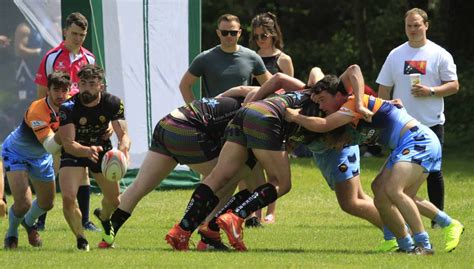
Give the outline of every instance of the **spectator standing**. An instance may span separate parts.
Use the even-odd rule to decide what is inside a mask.
[[[442,145],[444,141],[444,125],[445,121],[444,108],[444,97],[452,95],[458,92],[459,86],[454,60],[450,53],[440,46],[426,38],[429,25],[427,12],[418,8],[413,8],[405,13],[405,31],[408,41],[394,49],[390,52],[382,68],[376,81],[379,85],[379,97],[383,99],[390,99],[390,95],[393,89],[393,98],[399,98],[410,115],[434,131]],[[441,170],[429,174],[427,181],[429,199],[437,208],[444,210],[444,203],[445,189],[443,176]],[[418,83],[411,84],[410,77],[416,75],[420,78]]]
[[[214,97],[223,92],[235,86],[246,85],[251,85],[252,74],[262,84],[272,75],[266,70],[262,59],[253,51],[243,46],[237,44],[242,32],[239,17],[229,14],[224,14],[218,19],[216,33],[220,40],[220,44],[208,50],[201,52],[193,61],[181,81],[179,87],[185,103],[189,103],[196,99],[192,92],[192,86],[200,76],[202,78],[203,84],[202,97]]]

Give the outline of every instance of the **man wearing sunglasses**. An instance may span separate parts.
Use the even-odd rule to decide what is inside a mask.
[[[220,44],[208,50],[201,52],[193,61],[180,82],[180,90],[184,100],[187,104],[196,99],[192,92],[192,86],[200,76],[202,79],[203,84],[202,97],[214,97],[232,87],[242,85],[250,85],[253,74],[261,85],[272,76],[266,69],[261,57],[252,50],[237,44],[242,32],[239,19],[236,15],[224,14],[218,19],[216,33],[220,40]]]

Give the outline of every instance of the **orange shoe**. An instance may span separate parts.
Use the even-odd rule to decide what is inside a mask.
[[[222,243],[221,237],[219,232],[210,230],[207,224],[207,223],[200,226],[198,232],[201,236],[201,240],[198,242],[197,246],[197,250],[200,251],[228,251],[229,249],[226,245]]]
[[[233,212],[229,212],[222,215],[217,218],[217,223],[221,229],[225,231],[231,245],[233,247],[238,251],[246,251],[247,249],[243,241],[243,230],[242,226],[245,220],[232,213]]]
[[[185,251],[189,250],[189,241],[191,234],[191,232],[183,230],[179,225],[180,224],[175,224],[171,230],[168,233],[165,238],[165,239],[169,245],[170,244],[174,250]]]

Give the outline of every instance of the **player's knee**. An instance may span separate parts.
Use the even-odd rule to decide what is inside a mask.
[[[72,207],[76,205],[76,195],[74,195],[70,193],[63,193],[62,198],[63,203],[63,207]]]
[[[14,212],[17,217],[22,216],[24,216],[28,211],[31,207],[31,202],[23,201],[25,202],[19,202],[21,203],[15,202],[14,208]]]
[[[354,200],[352,198],[351,200],[347,200],[341,201],[339,203],[341,209],[345,212],[349,214],[354,215],[357,210],[357,206]]]
[[[374,194],[375,195],[381,192],[383,192],[383,190],[381,182],[378,181],[380,180],[375,180],[371,183],[371,187],[372,191]]]
[[[48,201],[39,205],[41,209],[46,210],[44,211],[48,211],[51,210],[54,206],[54,201],[52,200],[50,201]]]

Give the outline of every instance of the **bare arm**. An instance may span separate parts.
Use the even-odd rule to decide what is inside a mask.
[[[192,87],[198,78],[190,73],[191,72],[187,71],[186,72],[182,78],[179,86],[180,90],[180,91],[185,102],[189,103],[196,99],[195,98],[192,91]]]
[[[277,63],[280,68],[282,72],[292,77],[294,77],[294,69],[291,57],[288,55],[284,53],[282,53],[278,59],[278,61]]]
[[[363,76],[360,67],[355,64],[348,67],[345,71],[340,77],[346,89],[350,88],[352,86],[354,96],[355,96],[356,105],[356,109],[359,113],[363,114],[365,119],[369,119],[373,116],[373,112],[368,109],[364,106],[363,100],[365,84]]]
[[[129,152],[131,144],[131,141],[128,134],[128,126],[126,121],[122,119],[123,120],[118,120],[112,121],[112,126],[114,130],[117,135],[119,144],[118,149],[124,153],[127,158],[128,161],[129,159]]]
[[[101,146],[84,146],[79,143],[75,142],[75,128],[74,124],[70,123],[63,126],[60,126],[58,132],[63,145],[64,150],[68,153],[74,156],[79,157],[83,157],[88,158],[94,162],[97,162],[99,157],[99,153],[103,150]]]
[[[313,67],[310,72],[308,79],[307,85],[309,86],[313,86],[320,80],[325,76],[321,69],[318,67]]]
[[[263,84],[253,97],[249,101],[261,100],[271,94],[280,89],[284,89],[286,91],[294,91],[299,90],[304,88],[305,84],[301,81],[297,79],[282,73],[277,73],[271,77],[268,81]]]
[[[300,109],[296,109],[286,108],[285,120],[289,122],[293,122],[298,124],[310,131],[321,133],[328,132],[351,122],[352,118],[351,116],[336,112],[332,114],[325,118],[317,117],[312,117],[299,114]]]
[[[258,90],[260,87],[256,86],[237,86],[232,88],[231,88],[224,92],[218,95],[218,97],[243,97],[247,96],[248,93]]]
[[[24,23],[22,23],[17,26],[15,33],[14,39],[14,43],[15,55],[24,58],[35,56],[39,56],[41,51],[41,48],[31,48],[27,46],[31,32],[31,29]]]
[[[390,95],[393,87],[381,85],[379,85],[378,92],[378,97],[385,100],[389,100],[391,99]]]
[[[455,94],[459,91],[459,84],[457,80],[454,81],[444,82],[439,86],[433,87],[431,87],[420,84],[415,85],[412,89],[412,94],[416,97],[427,97],[431,96],[431,89],[429,88],[432,88],[434,92],[434,96],[440,97],[444,97],[449,96]]]
[[[266,72],[260,75],[256,76],[255,76],[260,85],[262,85],[273,76],[271,74],[269,71],[266,71]]]

